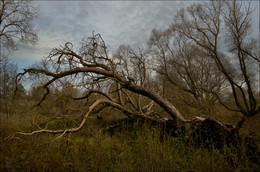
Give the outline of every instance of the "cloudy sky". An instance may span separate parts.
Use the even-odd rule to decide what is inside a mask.
[[[37,1],[33,3],[39,12],[39,16],[35,23],[35,29],[38,31],[39,41],[35,46],[21,46],[19,50],[13,53],[11,57],[18,65],[19,69],[27,67],[32,64],[47,56],[51,49],[70,41],[77,46],[81,41],[84,36],[90,36],[94,30],[96,33],[100,33],[108,46],[114,51],[120,44],[127,44],[133,47],[145,47],[146,43],[153,28],[164,29],[171,24],[174,16],[178,10],[195,2],[191,1],[111,1]],[[253,5],[256,9],[253,17],[257,30],[259,30],[259,2],[253,0]]]

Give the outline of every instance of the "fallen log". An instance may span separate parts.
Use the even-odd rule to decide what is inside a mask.
[[[238,135],[233,132],[233,128],[234,130],[236,128],[230,124],[223,123],[219,121],[209,118],[204,118],[196,117],[196,118],[189,122],[191,130],[195,131],[193,132],[196,132],[192,134],[195,135],[193,139],[197,142],[198,145],[203,145],[207,147],[211,147],[218,148],[218,149],[223,148],[224,145],[228,146],[233,145],[237,143]]]
[[[133,129],[137,126],[141,126],[145,124],[156,126],[160,129],[160,133],[161,141],[163,141],[163,139],[166,134],[175,137],[181,137],[185,135],[190,138],[186,141],[198,146],[204,146],[208,148],[212,147],[220,149],[225,145],[229,147],[230,146],[236,144],[239,138],[237,134],[232,131],[236,128],[233,125],[224,123],[210,118],[205,118],[197,117],[192,120],[188,121],[185,123],[178,125],[175,120],[171,120],[161,121],[153,119],[146,119],[145,117],[138,116],[129,118],[118,121],[111,123],[105,127],[104,131],[106,131],[113,135],[116,131],[120,131],[124,126],[129,130]]]

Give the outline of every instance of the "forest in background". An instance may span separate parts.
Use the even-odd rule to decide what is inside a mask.
[[[17,66],[5,55],[5,51],[15,51],[17,41],[32,45],[38,40],[37,35],[32,29],[31,23],[37,15],[30,7],[30,2],[20,1],[15,2],[2,0],[1,16],[1,53],[0,118],[1,122],[0,131],[0,169],[7,171],[35,171],[84,171],[89,170],[100,171],[258,171],[260,162],[260,129],[259,64],[259,41],[251,36],[251,20],[252,8],[242,2],[232,1],[214,1],[191,5],[185,9],[179,10],[170,26],[164,30],[153,29],[147,42],[148,48],[144,49],[122,45],[115,51],[109,50],[101,35],[93,33],[89,37],[84,37],[79,48],[68,42],[58,48],[54,48],[46,58],[20,73],[17,72]],[[8,27],[13,23],[18,23],[12,27]],[[19,21],[9,22],[14,19]]]

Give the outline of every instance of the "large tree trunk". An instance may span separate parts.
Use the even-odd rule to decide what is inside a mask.
[[[183,122],[187,121],[184,118],[176,108],[168,101],[162,97],[158,94],[154,92],[152,92],[134,84],[131,81],[130,83],[125,85],[125,88],[129,89],[129,90],[142,95],[151,99],[164,109],[173,119],[174,120],[176,120],[176,118],[180,119]]]

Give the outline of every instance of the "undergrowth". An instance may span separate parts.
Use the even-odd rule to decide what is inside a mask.
[[[53,141],[58,135],[46,134],[40,134],[8,140],[4,138],[13,132],[10,128],[8,131],[5,127],[11,124],[1,125],[0,156],[0,171],[207,171],[259,171],[260,167],[259,160],[259,142],[257,145],[256,152],[250,152],[253,157],[248,155],[247,143],[242,141],[240,145],[236,147],[225,147],[221,150],[215,149],[209,149],[192,142],[190,138],[192,133],[188,127],[185,132],[179,135],[179,137],[172,137],[165,134],[162,140],[160,131],[158,127],[145,125],[137,125],[130,129],[126,126],[112,133],[97,130],[99,126],[97,121],[90,119],[81,131],[76,133],[68,134],[57,140]]]

